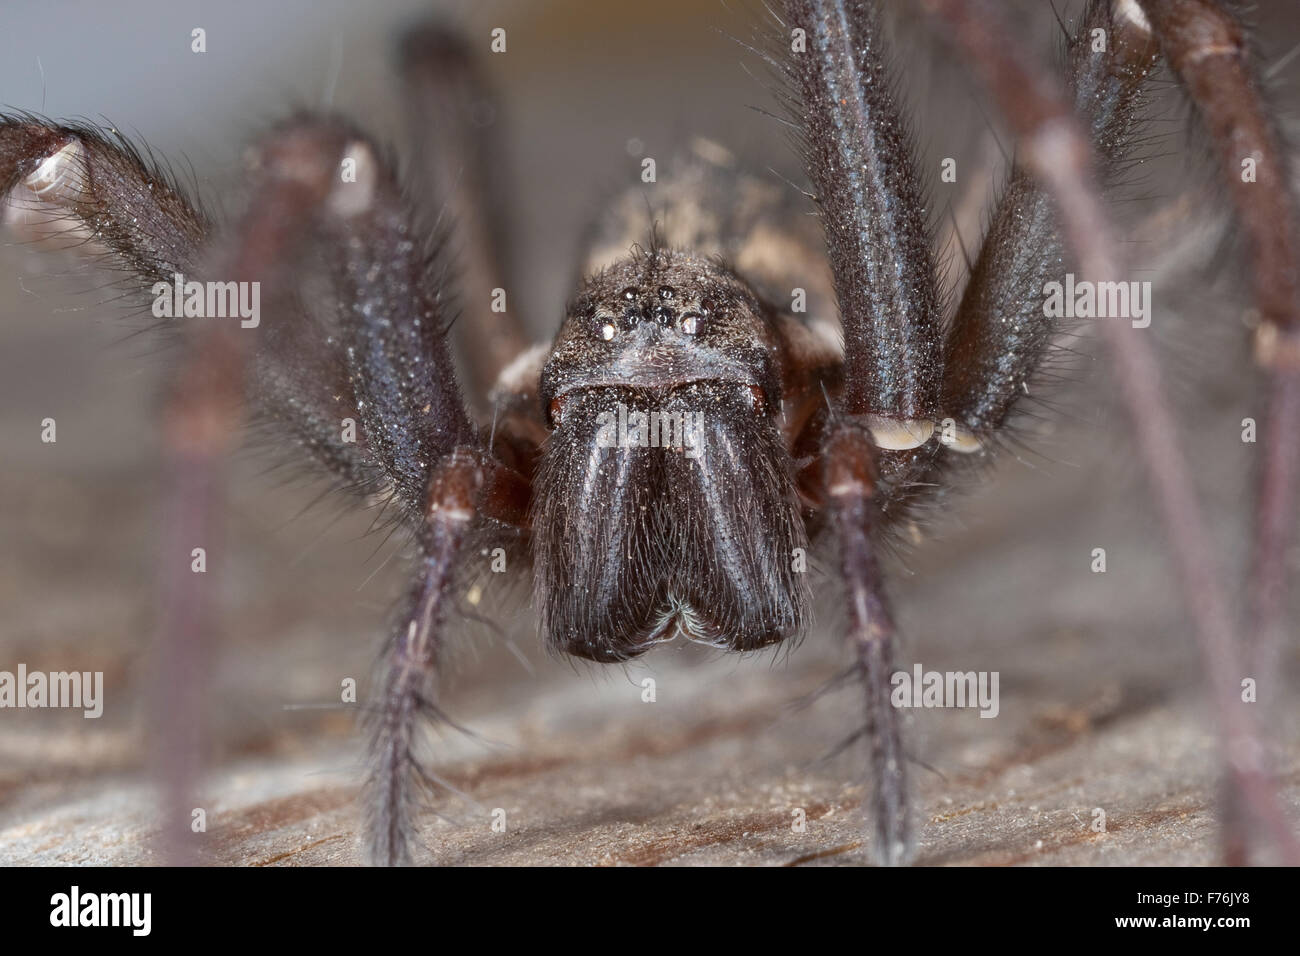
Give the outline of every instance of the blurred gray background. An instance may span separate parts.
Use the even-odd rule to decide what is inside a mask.
[[[921,863],[1205,863],[1215,859],[1215,759],[1196,655],[1145,489],[1100,361],[1086,340],[1069,382],[1048,397],[1060,413],[926,528],[927,536],[894,570],[906,665],[1001,671],[1001,715],[988,721],[969,711],[923,711],[909,720],[914,772]],[[0,16],[0,106],[111,121],[194,175],[213,209],[237,194],[242,146],[291,106],[333,106],[399,146],[404,136],[389,52],[400,27],[436,8],[481,42],[489,77],[498,90],[517,288],[539,339],[554,330],[573,277],[580,232],[609,193],[638,182],[629,140],[666,159],[700,134],[725,144],[774,181],[800,175],[778,124],[747,107],[773,105],[756,64],[730,37],[751,37],[755,4],[736,2],[570,3],[127,2],[118,4],[9,2]],[[861,861],[859,752],[821,760],[856,723],[851,694],[794,706],[840,669],[835,587],[822,582],[817,628],[795,653],[735,660],[678,643],[627,669],[594,670],[543,656],[527,609],[501,622],[515,649],[482,627],[459,635],[444,704],[483,740],[447,731],[430,744],[437,772],[465,795],[441,799],[427,824],[428,859],[446,862],[788,863]],[[151,795],[144,770],[159,531],[157,397],[168,363],[92,267],[3,239],[0,267],[0,668],[104,670],[107,711],[98,722],[59,712],[0,711],[0,862],[150,862]],[[209,776],[198,802],[209,810],[208,854],[219,863],[354,862],[358,744],[351,711],[327,707],[345,676],[366,680],[404,571],[392,545],[364,535],[371,516],[326,504],[300,515],[316,491],[263,474],[266,462],[244,454],[234,463],[224,549],[209,565],[220,576],[223,639],[211,659]],[[1127,227],[1134,274],[1155,282],[1157,340],[1231,594],[1241,595],[1250,477],[1259,446],[1240,442],[1240,419],[1259,414],[1246,347],[1241,274],[1199,139],[1183,130],[1187,109],[1165,94],[1153,128],[1163,135],[1117,212]],[[932,219],[953,263],[952,221],[973,250],[1009,141],[952,56],[936,51],[907,4],[894,4],[896,45],[927,176],[948,156],[958,159],[958,186],[934,185]],[[1300,780],[1295,700],[1279,704],[1277,756],[1293,814]],[[1300,35],[1284,4],[1261,4],[1260,50],[1269,64],[1283,59]],[[1025,40],[1046,51],[1059,40],[1048,4],[1014,3]],[[1274,73],[1278,106],[1293,121],[1300,64],[1290,60]],[[507,28],[508,53],[488,55],[488,32]],[[58,419],[58,443],[39,442],[40,420]],[[1089,572],[1092,548],[1107,548],[1108,573]],[[508,833],[491,832],[489,810],[507,809]],[[192,28],[207,30],[207,54],[190,53]],[[657,678],[658,701],[641,702],[641,678]],[[790,831],[792,809],[807,810],[807,833]],[[1108,833],[1089,830],[1097,806],[1107,810]]]

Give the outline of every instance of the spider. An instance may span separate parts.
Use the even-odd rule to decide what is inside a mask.
[[[880,568],[880,550],[970,463],[988,458],[1059,331],[1043,301],[1077,256],[1088,275],[1114,274],[1097,192],[1118,180],[1142,133],[1141,100],[1164,56],[1206,115],[1230,167],[1242,150],[1265,160],[1281,157],[1275,126],[1260,100],[1238,22],[1213,0],[1091,0],[1068,31],[1063,82],[997,50],[997,10],[978,0],[924,0],[936,24],[970,60],[1024,138],[1024,151],[998,202],[952,322],[946,324],[926,205],[875,4],[864,0],[789,0],[776,12],[767,50],[820,217],[810,220],[798,199],[732,170],[710,147],[676,165],[659,193],[661,225],[647,228],[638,193],[596,224],[583,274],[553,341],[533,346],[509,313],[478,309],[457,320],[460,356],[449,345],[456,289],[500,289],[481,172],[482,147],[462,106],[480,86],[474,55],[440,28],[412,30],[402,45],[403,73],[419,118],[417,180],[404,185],[387,153],[347,119],[307,112],[274,125],[250,154],[251,197],[231,228],[217,230],[172,177],[122,138],[25,114],[0,118],[0,188],[52,213],[131,273],[156,302],[180,312],[199,281],[196,311],[258,288],[261,316],[206,324],[188,337],[165,427],[172,453],[178,540],[191,540],[207,519],[208,470],[225,452],[245,401],[262,422],[359,498],[391,501],[416,550],[408,596],[396,613],[369,714],[365,844],[374,863],[408,863],[426,771],[413,746],[422,721],[443,720],[436,691],[441,649],[465,587],[492,588],[492,560],[529,568],[541,632],[551,649],[598,663],[624,663],[675,637],[742,653],[797,640],[813,616],[806,554],[820,549],[840,580],[868,751],[871,844],[880,863],[906,863],[916,840],[907,799],[908,758],[892,693],[897,637]],[[1265,161],[1262,187],[1239,203],[1241,222],[1284,247],[1261,265],[1259,355],[1277,379],[1272,426],[1284,436],[1296,412],[1294,205],[1286,187]],[[1161,440],[1160,395],[1132,342],[1116,356],[1177,545],[1197,549],[1195,506],[1180,497],[1176,452]],[[1261,502],[1259,629],[1276,630],[1280,564],[1294,468],[1290,442],[1275,441]],[[203,636],[203,603],[191,576],[170,579],[166,629],[178,655]],[[1209,657],[1223,649],[1221,611],[1194,561],[1187,576]],[[1262,767],[1229,759],[1229,780],[1258,814],[1270,809]],[[460,255],[450,255],[439,213],[450,223]],[[1228,720],[1228,744],[1253,731]]]

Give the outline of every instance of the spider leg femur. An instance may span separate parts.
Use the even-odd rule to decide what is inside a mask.
[[[277,224],[271,238],[254,227],[236,245],[273,253],[258,263],[263,272],[282,277],[294,260],[292,250],[310,246],[321,254],[340,307],[336,337],[327,336],[321,362],[336,373],[335,387],[352,402],[341,411],[355,416],[364,437],[363,462],[349,461],[335,439],[305,442],[326,465],[334,464],[343,479],[374,472],[393,497],[419,551],[413,584],[386,650],[370,719],[372,764],[366,785],[368,819],[365,844],[374,863],[408,863],[420,789],[429,780],[415,751],[419,722],[438,717],[436,680],[443,629],[462,575],[464,547],[480,517],[520,527],[527,509],[527,481],[490,455],[465,408],[448,346],[440,246],[420,243],[418,216],[377,147],[351,127],[333,119],[306,116],[273,129],[255,155],[254,170],[258,182],[249,214],[253,221]],[[322,393],[310,400],[291,382],[281,388],[316,423],[329,421]],[[268,220],[260,212],[260,199],[273,206],[277,191],[288,205]],[[336,432],[342,416],[337,398],[327,428]],[[258,380],[280,381],[265,371]]]
[[[871,805],[878,859],[900,863],[912,852],[905,791],[905,759],[896,712],[888,702],[896,639],[875,554],[888,506],[899,497],[917,496],[954,457],[951,452],[988,447],[1011,414],[1059,327],[1044,309],[1042,289],[1065,271],[1065,253],[1052,198],[1031,168],[1016,166],[998,204],[946,339],[940,342],[934,275],[910,144],[893,94],[876,3],[865,0],[788,0],[783,28],[802,31],[807,46],[783,56],[808,171],[823,218],[843,325],[845,384],[822,449],[825,490],[849,604],[849,640],[855,649],[864,692],[874,796]],[[1104,181],[1114,180],[1131,148],[1144,84],[1156,65],[1156,49],[1147,38],[1117,30],[1107,2],[1089,4],[1066,46],[1066,82],[1073,95],[1072,106],[1096,142]],[[882,416],[902,423],[914,419],[951,422],[950,434],[912,449],[881,447],[879,421]],[[1095,28],[1107,30],[1113,41],[1098,53],[1089,41]]]

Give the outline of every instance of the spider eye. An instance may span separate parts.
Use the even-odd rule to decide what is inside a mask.
[[[601,336],[603,340],[608,341],[612,340],[616,332],[616,329],[614,325],[610,323],[605,323],[601,328]]]
[[[688,312],[681,315],[677,323],[678,329],[681,333],[688,335],[697,335],[699,319],[703,317],[699,313],[693,312]]]
[[[638,298],[640,294],[640,289],[636,287],[630,286],[623,289],[620,294],[624,300],[632,301]]]

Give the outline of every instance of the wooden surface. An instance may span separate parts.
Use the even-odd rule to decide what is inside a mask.
[[[919,555],[899,601],[909,642],[904,659],[942,670],[998,669],[1002,709],[994,720],[969,711],[915,711],[908,723],[909,747],[926,766],[913,766],[920,864],[1202,864],[1215,860],[1215,754],[1191,647],[1170,614],[1154,529],[1088,492],[1094,477],[1047,481],[1020,467],[1000,493],[972,499],[966,527]],[[548,659],[519,633],[532,675],[491,636],[465,636],[447,695],[449,709],[477,738],[448,730],[428,743],[431,767],[462,796],[443,795],[426,821],[424,862],[629,864],[682,863],[791,865],[863,862],[858,753],[825,758],[854,724],[854,700],[844,691],[802,703],[837,672],[840,663],[832,633],[816,633],[786,659],[728,660],[675,644],[634,668],[597,670]],[[276,515],[295,493],[238,503],[233,538],[239,545],[228,640],[216,656],[210,701],[219,749],[198,804],[207,810],[206,856],[216,863],[305,865],[356,863],[358,743],[351,729],[356,711],[302,707],[330,702],[344,676],[365,677],[383,604],[354,592],[368,572],[341,555],[355,549],[344,531],[290,564],[310,534],[300,521],[267,536]],[[153,796],[142,767],[149,642],[137,628],[120,647],[52,640],[7,646],[32,668],[56,668],[72,655],[107,672],[107,710],[98,722],[62,713],[7,712],[0,726],[0,863],[147,863],[155,861]],[[104,500],[108,538],[92,549],[82,573],[91,581],[65,603],[27,605],[11,626],[49,638],[142,616],[135,592],[120,590],[117,527],[149,522]],[[1280,753],[1288,806],[1300,804],[1294,699],[1274,726],[1287,735]],[[1087,571],[1090,546],[1099,540],[1108,546],[1112,570],[1101,576]],[[38,569],[19,569],[10,586],[35,592],[49,586]],[[641,701],[643,677],[656,678],[656,702]],[[827,631],[835,606],[823,596],[817,608]],[[792,832],[793,810],[806,812],[807,832]],[[1090,830],[1097,807],[1106,813],[1107,833]],[[497,807],[506,810],[506,833],[490,828]]]

